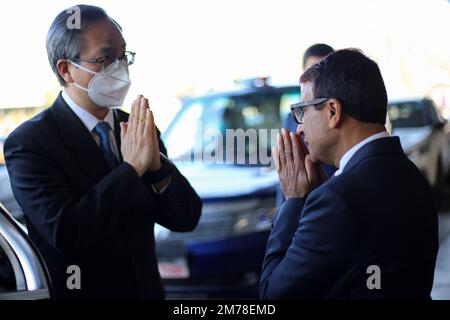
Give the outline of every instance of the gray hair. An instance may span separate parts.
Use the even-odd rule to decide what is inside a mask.
[[[46,45],[49,63],[59,82],[64,87],[66,83],[59,73],[56,66],[59,59],[75,59],[79,56],[83,47],[82,38],[82,31],[90,24],[99,20],[108,19],[117,25],[121,31],[121,27],[113,19],[108,16],[104,9],[96,6],[86,5],[78,5],[62,11],[57,16],[51,25],[47,34]],[[72,20],[74,15],[78,15],[80,21],[75,21],[75,25]]]

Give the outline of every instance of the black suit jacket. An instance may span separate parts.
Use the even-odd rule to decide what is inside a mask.
[[[420,172],[403,152],[398,137],[376,139],[365,145],[355,153],[346,166],[342,174],[332,178],[310,193],[305,199],[293,198],[286,201],[275,218],[267,247],[260,284],[260,295],[264,299],[429,299],[433,282],[434,270],[438,247],[437,213],[431,188]],[[380,268],[381,289],[369,289],[367,282],[374,273],[368,268],[374,264]]]
[[[200,216],[201,201],[186,179],[175,168],[169,186],[161,196],[153,191],[146,175],[141,178],[129,164],[123,162],[113,170],[109,169],[100,148],[83,124],[60,96],[51,107],[21,125],[9,135],[4,145],[4,152],[14,194],[25,215],[30,236],[42,254],[49,270],[56,298],[139,298],[162,299],[164,295],[155,255],[154,222],[175,231],[189,231],[195,228]],[[66,284],[69,276],[66,272],[69,265],[78,265],[81,270],[81,290],[68,290]],[[114,110],[116,140],[120,151],[120,121],[126,121],[129,115],[119,110]],[[165,153],[165,148],[159,139],[161,151]]]

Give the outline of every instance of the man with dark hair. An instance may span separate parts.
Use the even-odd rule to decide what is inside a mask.
[[[305,70],[307,69],[314,64],[327,55],[334,52],[334,49],[330,46],[326,44],[320,43],[319,44],[315,44],[309,47],[305,52],[303,56],[303,69]]]
[[[398,137],[390,137],[385,128],[387,97],[385,86],[377,64],[357,50],[346,49],[330,54],[304,72],[300,79],[301,101],[291,107],[294,117],[299,124],[297,134],[283,130],[272,152],[286,200],[273,222],[273,228],[269,238],[260,283],[260,296],[268,299],[430,299],[438,244],[437,214],[431,188],[425,178],[403,152]],[[339,170],[326,182],[317,165],[318,162],[334,165]],[[309,155],[299,139],[302,132],[309,151]]]
[[[115,108],[122,105],[130,84],[128,66],[133,64],[135,53],[128,51],[119,25],[99,7],[80,5],[59,13],[50,27],[47,37],[47,48],[49,63],[64,89],[52,106],[17,128],[7,139],[4,146],[6,162],[14,194],[25,215],[29,235],[43,256],[49,270],[54,298],[132,298],[163,299],[164,293],[156,261],[154,231],[154,224],[158,223],[174,231],[189,231],[195,228],[200,216],[201,201],[188,182],[165,156],[166,150],[160,138],[147,99],[139,95],[133,104],[130,115]]]

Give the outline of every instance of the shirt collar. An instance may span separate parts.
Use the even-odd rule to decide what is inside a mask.
[[[349,161],[358,150],[366,144],[374,140],[382,138],[389,137],[389,133],[387,131],[384,131],[377,133],[367,138],[355,145],[344,154],[340,160],[339,168],[335,173],[334,175],[336,176],[342,173],[345,167]]]
[[[114,133],[114,116],[111,108],[109,110],[106,116],[103,120],[100,120],[96,117],[81,107],[71,99],[64,89],[61,95],[64,100],[71,109],[78,117],[82,122],[88,130],[90,132],[94,131],[93,130],[99,122],[104,121],[108,123],[113,131]]]

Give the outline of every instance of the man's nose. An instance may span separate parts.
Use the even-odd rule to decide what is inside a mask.
[[[303,129],[302,124],[298,124],[296,133],[301,136],[303,133]]]

